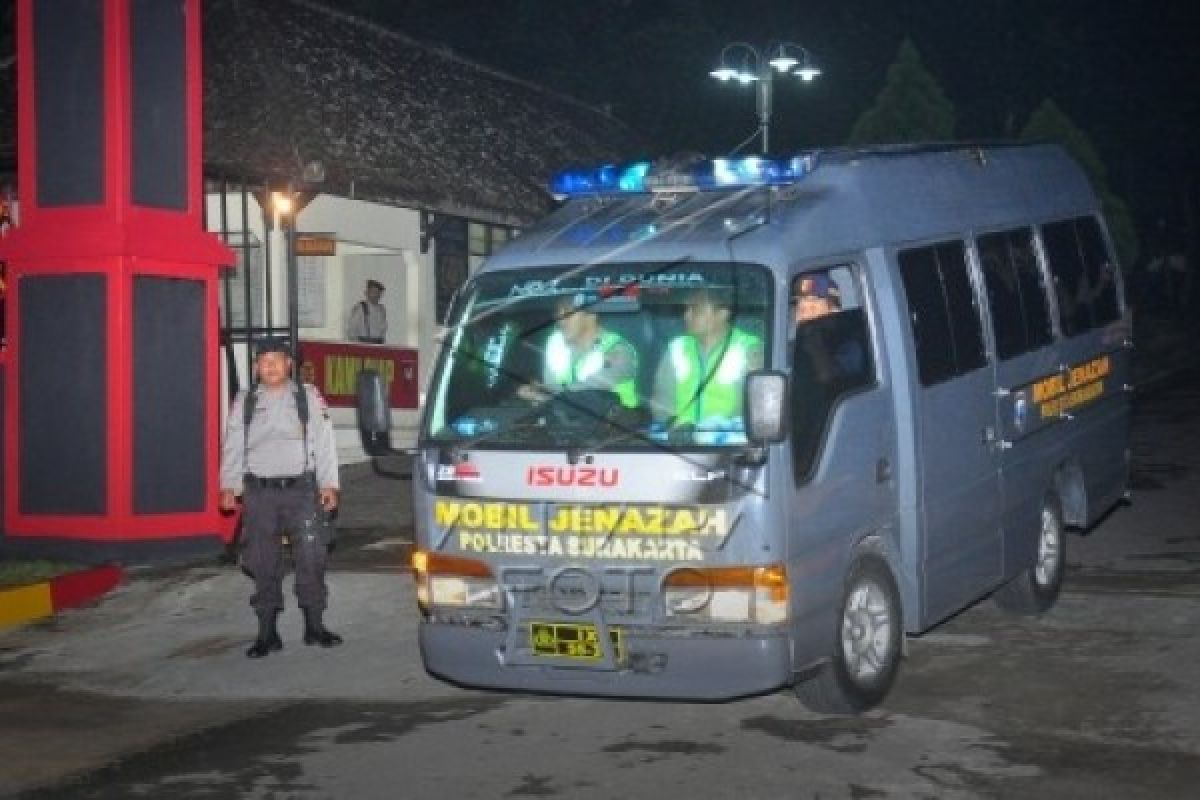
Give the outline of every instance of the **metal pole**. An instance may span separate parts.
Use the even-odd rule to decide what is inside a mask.
[[[764,55],[758,54],[758,65],[759,75],[757,99],[760,125],[762,133],[762,152],[765,156],[769,151],[769,128],[772,111],[773,89],[773,68],[764,59]]]
[[[295,209],[280,222],[285,226],[286,256],[286,263],[288,287],[288,304],[289,338],[293,356],[293,367],[294,371],[298,370],[299,352],[298,325],[298,267],[296,255],[295,226],[296,228]]]

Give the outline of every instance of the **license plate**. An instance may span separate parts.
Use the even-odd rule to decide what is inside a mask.
[[[604,650],[601,645],[598,631],[595,625],[587,624],[532,622],[530,626],[530,643],[533,654],[539,656],[585,660],[598,660],[603,658]],[[616,658],[620,660],[622,652],[620,629],[609,627],[609,635]]]

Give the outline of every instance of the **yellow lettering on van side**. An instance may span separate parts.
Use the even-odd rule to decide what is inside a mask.
[[[1061,394],[1066,390],[1062,374],[1056,374],[1038,381],[1033,386],[1032,397],[1034,404],[1041,404]]]
[[[1107,376],[1111,370],[1111,359],[1106,355],[1074,367],[1070,371],[1069,388],[1075,388],[1100,379]]]

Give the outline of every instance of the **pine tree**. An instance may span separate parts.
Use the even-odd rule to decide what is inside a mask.
[[[850,145],[879,144],[924,141],[948,141],[954,138],[955,109],[932,74],[924,67],[917,49],[910,40],[905,39],[901,45],[896,59],[888,69],[885,83],[874,104],[861,115],[852,128],[849,138]]]
[[[1118,262],[1127,270],[1132,267],[1138,255],[1139,247],[1137,232],[1128,206],[1109,188],[1106,169],[1097,150],[1085,133],[1050,99],[1046,99],[1033,113],[1021,133],[1021,139],[1059,142],[1076,161],[1087,175],[1102,204],[1103,211],[1117,252]]]

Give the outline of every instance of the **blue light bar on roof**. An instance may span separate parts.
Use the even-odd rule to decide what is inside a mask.
[[[706,160],[680,168],[657,168],[649,162],[636,162],[620,166],[606,165],[597,168],[568,170],[555,175],[551,183],[551,192],[559,197],[610,195],[656,191],[691,191],[756,186],[786,185],[801,180],[817,167],[817,153],[788,158],[771,159],[754,156]]]
[[[556,195],[569,196],[581,196],[645,191],[644,180],[651,166],[650,162],[636,162],[624,165],[603,165],[597,168],[565,170],[555,175],[551,182],[551,192]]]

